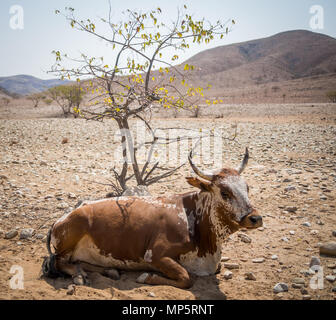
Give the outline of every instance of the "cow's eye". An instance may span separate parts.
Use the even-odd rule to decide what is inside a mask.
[[[229,195],[228,192],[224,191],[221,191],[221,195],[224,200],[228,200],[229,199]]]

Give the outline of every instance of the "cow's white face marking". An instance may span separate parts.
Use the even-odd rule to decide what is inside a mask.
[[[246,183],[244,179],[240,176],[228,176],[220,181],[218,190],[216,190],[216,197],[221,199],[221,201],[227,201],[230,205],[234,219],[239,223],[242,219],[242,218],[250,213],[252,209],[248,196],[248,188]],[[224,200],[221,194],[222,189],[228,189],[232,194],[228,199]]]

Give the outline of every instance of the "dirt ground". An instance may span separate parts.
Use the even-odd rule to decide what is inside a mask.
[[[43,257],[47,255],[45,240],[49,228],[54,221],[73,208],[79,199],[94,199],[103,198],[110,188],[94,182],[106,183],[111,174],[110,169],[113,165],[113,157],[116,146],[115,137],[116,128],[112,121],[100,123],[76,119],[61,119],[44,117],[40,118],[37,109],[33,115],[28,109],[9,111],[0,109],[0,299],[259,299],[336,299],[336,293],[332,291],[336,284],[329,281],[324,277],[336,274],[336,258],[319,255],[319,244],[336,240],[332,232],[336,230],[335,200],[336,164],[336,105],[305,105],[258,105],[234,109],[223,106],[224,118],[176,119],[154,119],[155,126],[190,128],[197,130],[221,128],[230,135],[237,125],[237,138],[235,142],[223,139],[223,155],[225,166],[236,167],[240,162],[245,146],[249,146],[251,159],[244,175],[250,188],[250,200],[263,216],[264,226],[256,230],[244,230],[230,236],[223,246],[223,264],[220,274],[207,277],[194,277],[195,283],[191,289],[183,290],[167,286],[151,286],[139,284],[135,281],[141,272],[122,272],[120,280],[112,280],[95,273],[89,274],[90,286],[76,286],[74,294],[66,294],[72,279],[40,279],[40,273]],[[187,164],[169,178],[150,187],[151,194],[181,193],[193,190],[184,180],[193,173]],[[307,273],[312,256],[318,256],[323,267],[323,289],[312,289],[310,283],[312,276]],[[21,266],[24,272],[24,289],[12,289],[10,285],[13,275],[12,266]],[[238,264],[240,268],[232,270],[232,279],[225,280],[225,262]],[[288,292],[274,294],[273,287],[281,281],[288,285]],[[34,233],[30,239],[20,239],[20,231],[33,227]],[[11,230],[18,230],[18,235],[11,239],[5,239],[5,235]],[[245,280],[246,272],[252,272],[257,280]],[[293,285],[297,278],[303,279],[303,288]],[[250,238],[250,243],[243,242],[242,232]],[[212,170],[211,164],[204,163],[200,166]],[[69,143],[61,144],[64,137],[69,139]],[[257,258],[264,258],[256,262],[252,260]]]

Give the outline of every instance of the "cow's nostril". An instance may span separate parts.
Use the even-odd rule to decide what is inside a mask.
[[[254,224],[256,224],[261,221],[262,221],[262,217],[260,216],[251,216],[249,217],[250,221]]]

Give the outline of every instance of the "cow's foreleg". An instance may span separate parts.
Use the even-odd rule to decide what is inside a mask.
[[[188,273],[179,263],[168,257],[163,257],[158,260],[152,262],[153,266],[164,274],[167,278],[153,274],[145,273],[138,277],[137,282],[142,283],[153,285],[168,285],[173,286],[184,289],[190,288],[192,286],[192,282]]]

